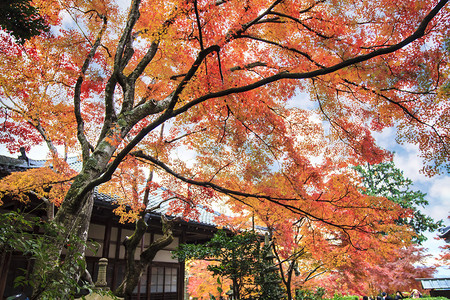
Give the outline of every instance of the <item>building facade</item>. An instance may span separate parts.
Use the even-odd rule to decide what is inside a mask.
[[[180,262],[172,257],[172,251],[176,249],[180,243],[202,243],[208,241],[217,230],[214,219],[218,214],[198,206],[199,214],[198,220],[177,220],[173,227],[174,240],[170,245],[159,251],[154,259],[142,276],[138,285],[135,289],[133,298],[141,300],[145,299],[158,300],[179,300],[184,299],[184,281],[185,275],[184,262]],[[96,252],[88,250],[86,254],[87,268],[93,279],[97,278],[99,258],[108,258],[107,277],[108,286],[113,290],[118,287],[124,277],[125,269],[125,248],[122,244],[125,238],[134,232],[134,224],[121,224],[118,217],[112,212],[113,208],[112,200],[110,196],[94,191],[94,206],[87,240],[94,242],[99,247]],[[20,253],[5,252],[0,254],[0,294],[4,298],[21,292],[28,294],[28,290],[14,287],[14,278],[23,274],[23,270],[31,270],[32,262]],[[167,210],[170,203],[163,203],[159,209],[146,215],[148,231],[143,238],[139,247],[140,251],[136,251],[136,260],[140,259],[139,254],[153,241],[162,235],[160,218]],[[43,166],[43,162],[29,160],[0,157],[0,173],[2,177],[14,172],[23,171],[31,167],[38,167]],[[0,213],[18,209],[33,210],[35,214],[45,216],[46,212],[38,209],[39,199],[34,199],[26,204],[7,199],[1,199],[4,203],[0,208]],[[161,193],[150,196],[150,206],[162,201]]]

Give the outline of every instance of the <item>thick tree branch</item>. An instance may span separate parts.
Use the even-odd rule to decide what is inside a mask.
[[[248,91],[255,89],[279,80],[288,79],[304,79],[317,77],[332,73],[347,67],[376,57],[394,52],[424,36],[426,28],[435,15],[436,16],[449,0],[441,0],[422,21],[417,29],[414,33],[397,44],[346,60],[333,66],[328,67],[309,72],[297,73],[282,72],[245,86],[238,87],[207,94],[185,104],[177,109],[173,109],[178,102],[179,95],[198,69],[203,60],[211,53],[220,51],[219,46],[211,46],[200,52],[197,58],[189,71],[177,87],[175,91],[164,100],[157,103],[150,101],[133,109],[138,115],[130,114],[130,116],[139,121],[139,114],[143,115],[153,112],[166,110],[157,119],[142,130],[132,139],[108,166],[103,175],[93,180],[82,189],[80,195],[85,194],[96,186],[110,179],[113,173],[125,156],[152,130],[166,121],[183,113],[195,106],[210,99]],[[297,208],[284,205],[289,209],[297,212]],[[244,193],[236,195],[245,197],[250,196]],[[133,1],[134,5],[140,1]]]
[[[148,50],[144,56],[133,71],[128,77],[131,81],[135,82],[139,76],[141,76],[145,69],[152,60],[154,57],[158,49],[159,42],[154,40]]]
[[[229,189],[215,184],[211,182],[193,180],[185,177],[179,174],[170,168],[165,164],[159,160],[151,156],[145,154],[141,151],[136,151],[131,154],[146,160],[147,160],[162,169],[169,174],[186,183],[203,187],[210,188],[220,193],[234,197],[239,197],[252,198],[266,200],[277,205],[279,205],[294,213],[309,217],[311,220],[318,221],[336,228],[340,229],[348,236],[347,230],[356,230],[368,233],[372,233],[361,227],[361,226],[345,224],[339,224],[328,220],[322,217],[316,216],[298,207],[287,203],[293,201],[304,201],[304,199],[296,198],[273,197],[268,195],[264,195],[248,193]]]
[[[142,252],[140,256],[142,261],[147,264],[152,261],[155,256],[160,249],[162,249],[170,244],[173,240],[174,239],[172,231],[173,220],[168,220],[163,214],[161,217],[163,236],[158,239],[152,243],[151,244],[146,250]]]
[[[107,24],[107,19],[104,15],[102,18],[103,22],[102,26],[92,47],[88,55],[85,60],[75,86],[74,99],[74,112],[76,117],[77,125],[77,136],[80,143],[82,152],[83,160],[84,162],[89,156],[90,150],[94,149],[87,139],[84,132],[84,121],[81,114],[81,88],[84,78],[86,72],[89,66],[92,61],[97,50],[100,45],[101,39],[106,30]]]
[[[114,102],[114,95],[117,82],[116,76],[112,75],[106,84],[105,89],[105,96],[104,100],[105,106],[105,119],[103,123],[102,129],[98,139],[99,143],[104,139],[107,133],[111,128],[112,125],[117,119]]]
[[[133,0],[131,4],[130,11],[128,15],[126,26],[121,37],[116,51],[115,58],[115,69],[121,66],[124,53],[127,44],[132,37],[132,31],[140,15],[139,11],[139,7],[142,0]]]
[[[150,244],[140,255],[140,260],[135,262],[135,253],[139,244],[147,230],[148,225],[145,222],[143,217],[136,222],[136,228],[134,233],[131,237],[127,237],[124,243],[126,250],[126,255],[127,265],[125,277],[119,287],[115,290],[114,294],[118,296],[122,296],[130,297],[139,280],[142,273],[148,265],[154,258],[159,251],[172,243],[173,239],[174,239],[172,231],[172,220],[168,220],[165,216],[161,216],[163,236]]]
[[[127,122],[128,125],[135,124],[144,117],[150,114],[165,110],[163,114],[159,116],[156,120],[141,130],[124,148],[116,157],[113,162],[109,164],[102,176],[92,181],[83,189],[82,194],[92,189],[96,186],[109,180],[120,163],[125,157],[147,134],[160,125],[161,125],[166,121],[173,117],[172,111],[176,104],[182,91],[186,85],[192,78],[205,58],[212,52],[217,52],[221,49],[217,46],[212,46],[200,52],[196,60],[193,64],[191,68],[172,94],[164,100],[156,103],[149,101],[135,108],[129,115],[134,121]]]
[[[228,41],[240,35],[252,26],[256,24],[261,21],[264,17],[270,13],[274,7],[283,2],[283,0],[276,0],[273,4],[257,17],[253,20],[247,23],[242,25],[241,29],[233,33],[231,33],[227,34],[227,39]]]
[[[219,53],[220,49],[220,47],[216,45],[213,45],[203,50],[198,54],[197,58],[193,63],[190,69],[187,73],[183,79],[178,85],[174,92],[172,99],[167,109],[167,110],[170,114],[178,101],[179,97],[179,96],[184,89],[186,85],[192,78],[200,66],[201,64],[208,55],[214,52]]]
[[[416,30],[416,31],[406,38],[398,43],[388,47],[375,50],[367,54],[360,55],[341,62],[332,66],[308,72],[296,73],[282,72],[255,82],[245,86],[227,89],[202,96],[188,103],[174,111],[172,115],[176,116],[183,113],[192,107],[209,99],[221,97],[253,90],[273,82],[285,79],[307,79],[325,75],[338,71],[347,67],[353,65],[369,60],[373,58],[394,52],[419,39],[425,35],[425,31],[428,25],[431,21],[447,3],[449,0],[441,0],[424,18]]]
[[[257,61],[259,62],[250,63],[242,67],[238,66],[230,68],[231,73],[232,72],[242,70],[247,70],[252,69],[256,67],[267,67],[267,63],[261,62]]]

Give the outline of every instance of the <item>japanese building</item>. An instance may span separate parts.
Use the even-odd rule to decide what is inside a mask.
[[[173,229],[174,241],[168,247],[159,251],[151,265],[147,268],[134,292],[134,299],[169,300],[179,300],[184,299],[184,282],[185,274],[184,263],[173,258],[171,253],[181,243],[203,243],[210,239],[217,230],[214,219],[219,214],[200,207],[198,209],[200,214],[198,220],[180,221],[175,224]],[[96,253],[88,251],[86,255],[87,268],[93,279],[97,278],[98,260],[102,258],[108,258],[107,277],[107,282],[110,289],[115,289],[122,281],[125,269],[125,262],[124,257],[125,249],[122,243],[126,236],[130,236],[134,229],[134,224],[119,224],[119,217],[112,212],[113,206],[111,196],[94,191],[94,205],[88,237],[89,240],[97,242],[100,247]],[[0,254],[0,294],[5,298],[19,292],[30,293],[27,290],[23,291],[19,288],[14,288],[14,278],[23,274],[23,270],[29,270],[33,267],[31,261],[19,253],[6,252]],[[0,155],[0,178],[9,174],[43,166],[45,161],[32,160],[23,156],[16,159]],[[168,209],[168,203],[164,202],[158,210],[148,214],[146,217],[149,228],[140,245],[140,251],[144,249],[154,240],[162,235],[160,218]],[[46,212],[35,208],[40,201],[36,198],[26,204],[8,199],[1,199],[4,203],[0,208],[0,213],[16,209],[35,209],[34,214],[45,216]],[[150,205],[160,203],[162,199],[160,193],[150,197]],[[69,164],[80,163],[73,159]],[[138,250],[135,259],[139,258]]]

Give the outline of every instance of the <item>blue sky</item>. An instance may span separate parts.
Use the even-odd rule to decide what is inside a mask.
[[[422,211],[436,220],[444,220],[445,226],[449,226],[450,222],[447,218],[450,214],[450,178],[449,174],[441,175],[430,178],[420,172],[423,165],[419,155],[418,147],[410,144],[400,145],[395,142],[395,128],[389,128],[378,134],[374,134],[379,145],[388,150],[395,152],[394,160],[395,166],[404,171],[404,176],[411,179],[414,183],[413,190],[419,190],[427,194],[426,198],[430,204]],[[433,257],[426,263],[435,263],[434,258],[438,257],[442,250],[438,248],[446,243],[442,240],[436,240],[438,232],[426,233],[428,239],[423,245]],[[438,267],[438,272],[434,277],[450,277],[450,267]]]

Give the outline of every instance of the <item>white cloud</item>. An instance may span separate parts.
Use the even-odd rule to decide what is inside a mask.
[[[296,107],[301,109],[305,109],[312,110],[316,109],[318,106],[317,102],[311,100],[311,99],[308,93],[304,92],[297,91],[295,95],[288,100],[288,106],[289,108]]]
[[[394,161],[395,165],[404,172],[405,177],[409,178],[416,183],[429,183],[433,181],[433,179],[428,177],[421,173],[421,169],[423,168],[423,164],[422,160],[419,156],[419,152],[418,149],[410,147],[405,147],[401,150],[396,147],[397,151],[395,152]]]
[[[394,162],[397,168],[403,170],[405,177],[410,178],[413,182],[418,183],[426,183],[428,184],[434,180],[421,173],[421,169],[423,168],[423,162],[419,155],[419,150],[417,146],[412,144],[405,144],[401,145],[397,143],[395,139],[396,135],[396,127],[385,128],[381,133],[377,132],[373,133],[378,145],[392,152],[395,152],[394,158]]]
[[[445,177],[435,179],[429,187],[427,192],[429,197],[430,206],[426,210],[433,218],[446,220],[450,213],[450,176],[443,176]]]
[[[379,145],[387,150],[395,152],[394,160],[395,166],[404,171],[404,176],[412,180],[414,184],[413,190],[419,190],[427,194],[426,199],[430,204],[426,207],[421,211],[435,220],[443,219],[446,226],[450,225],[447,216],[450,215],[450,176],[446,175],[435,176],[430,178],[420,172],[423,166],[423,162],[419,155],[419,150],[416,145],[410,144],[399,145],[395,140],[396,132],[395,126],[392,128],[387,128],[380,133],[374,133],[374,137]],[[446,244],[443,240],[436,240],[438,232],[428,232],[424,235],[429,239],[421,245],[427,249],[427,254],[432,255],[424,263],[428,265],[433,265],[437,263],[437,259],[442,252],[440,248]],[[446,267],[440,267],[435,277],[450,277],[450,268]]]

